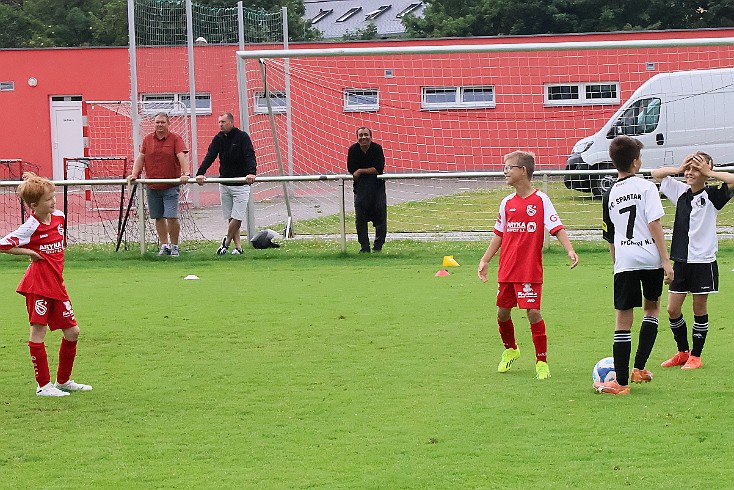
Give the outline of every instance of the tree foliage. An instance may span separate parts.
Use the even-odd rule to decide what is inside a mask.
[[[346,40],[372,40],[378,38],[378,30],[376,26],[372,21],[367,26],[361,29],[356,29],[353,31],[348,31],[344,34],[343,39]]]
[[[426,4],[423,17],[407,16],[402,20],[410,37],[455,37],[615,31],[655,29],[684,29],[734,26],[734,0],[462,0],[424,0]],[[45,47],[58,46],[127,45],[127,0],[0,0],[0,47]],[[245,7],[270,12],[280,11],[283,6],[288,7],[288,24],[291,41],[318,39],[320,34],[304,16],[304,0],[244,0]],[[234,7],[238,0],[194,0],[197,4],[215,7]],[[352,38],[369,39],[374,37],[371,27],[349,33]],[[180,3],[184,0],[169,0]]]
[[[127,0],[0,0],[0,48],[29,47],[62,47],[102,45],[113,46],[123,46],[128,44]],[[311,27],[309,21],[303,18],[305,10],[302,0],[245,0],[243,3],[246,8],[278,13],[283,6],[287,6],[290,40],[305,40],[319,38],[319,32]],[[238,0],[195,0],[194,3],[216,7],[235,7]],[[184,0],[173,0],[182,4]]]
[[[628,30],[669,29],[688,29],[710,27],[734,27],[734,0],[529,0],[425,0],[426,7],[421,18],[409,14],[403,20],[408,36],[420,38],[429,37],[454,37],[593,32],[604,32]]]

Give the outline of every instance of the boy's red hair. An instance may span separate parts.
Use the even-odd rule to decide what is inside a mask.
[[[17,187],[17,192],[21,199],[28,205],[35,204],[39,202],[43,195],[50,191],[55,190],[55,185],[49,180],[47,178],[41,177],[32,172],[24,172],[22,176],[24,182]]]

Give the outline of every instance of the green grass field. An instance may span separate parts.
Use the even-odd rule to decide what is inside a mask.
[[[57,399],[37,398],[27,346],[27,320],[23,298],[13,292],[26,266],[20,259],[0,254],[0,300],[4,317],[0,347],[0,399],[3,403],[0,454],[0,488],[201,488],[332,489],[723,488],[731,486],[733,382],[727,371],[734,347],[727,306],[734,300],[734,245],[725,242],[720,250],[721,292],[710,300],[710,330],[701,370],[691,372],[657,367],[676,350],[664,315],[650,364],[656,379],[625,397],[593,394],[590,369],[598,359],[611,355],[613,323],[611,259],[601,243],[576,243],[582,263],[569,271],[565,255],[556,242],[547,254],[543,312],[548,327],[551,380],[534,380],[534,357],[527,320],[517,310],[514,315],[522,356],[507,375],[495,372],[502,349],[495,320],[495,283],[482,284],[476,277],[476,265],[487,244],[388,242],[382,255],[358,256],[355,242],[344,255],[335,243],[289,241],[282,249],[248,250],[244,256],[213,257],[214,245],[184,255],[177,260],[77,248],[67,251],[66,281],[82,332],[73,379],[94,385],[94,391]],[[461,265],[448,277],[434,277],[445,255],[453,255]],[[50,363],[55,374],[60,332],[46,336]],[[200,276],[198,281],[182,280],[188,273]],[[690,299],[683,310],[691,318]]]
[[[417,201],[404,202],[388,206],[389,228],[391,232],[417,232],[490,231],[494,225],[500,203],[514,189],[498,181],[495,188],[464,192]],[[550,181],[545,186],[539,181],[533,182],[536,188],[545,190],[550,197],[565,226],[572,230],[598,230],[601,236],[601,228],[602,200],[593,198],[591,194],[566,189],[562,181]],[[331,215],[309,220],[300,220],[295,223],[296,230],[303,234],[336,233],[339,231],[339,215]],[[665,229],[672,230],[675,214],[675,207],[667,198],[661,197],[666,214],[661,221]],[[718,215],[717,222],[720,227],[734,227],[734,206],[725,206]],[[347,232],[354,233],[354,215],[351,203],[347,203]]]

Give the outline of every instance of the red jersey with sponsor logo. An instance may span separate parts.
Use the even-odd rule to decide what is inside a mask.
[[[494,227],[494,233],[502,238],[498,271],[498,282],[531,283],[543,283],[542,252],[545,228],[552,236],[564,228],[548,196],[540,190],[536,190],[525,199],[514,193],[506,197],[501,203],[497,220]]]
[[[43,259],[31,263],[17,289],[18,293],[25,295],[30,293],[52,299],[68,301],[69,299],[63,280],[64,256],[64,215],[62,211],[57,210],[52,213],[50,224],[43,224],[33,215],[15,231],[0,239],[0,249],[7,250],[16,247],[26,248],[34,251],[41,255]]]

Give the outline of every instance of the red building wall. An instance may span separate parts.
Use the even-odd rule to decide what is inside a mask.
[[[294,173],[344,173],[345,148],[355,141],[354,130],[363,123],[373,128],[390,161],[390,171],[497,169],[504,153],[518,147],[537,151],[541,165],[561,167],[574,141],[595,131],[619,106],[545,107],[543,103],[543,83],[619,81],[623,103],[639,85],[656,73],[684,69],[732,67],[732,47],[706,48],[544,52],[495,54],[491,58],[474,55],[455,56],[419,69],[420,63],[415,56],[394,56],[369,59],[371,69],[362,82],[381,91],[381,105],[379,113],[344,113],[341,89],[328,90],[329,82],[335,87],[365,66],[365,59],[352,59],[326,70],[312,87],[293,78]],[[15,81],[15,91],[0,93],[0,126],[4,129],[0,145],[0,158],[19,158],[38,165],[44,175],[51,175],[51,140],[49,100],[54,95],[81,95],[84,100],[128,100],[130,90],[127,48],[85,48],[79,49],[0,50],[1,79]],[[237,112],[235,45],[195,47],[197,91],[211,93],[213,115],[197,117],[199,161],[217,130],[216,117],[223,111]],[[717,30],[429,40],[359,42],[359,46],[433,45],[733,37],[734,29]],[[139,92],[188,92],[186,48],[138,48]],[[420,111],[420,86],[468,84],[474,79],[491,82],[496,88],[497,108]],[[258,154],[260,173],[277,171],[268,116],[250,114],[250,125]],[[105,131],[115,138],[101,136],[106,128],[93,128],[92,152],[135,157],[125,123]],[[253,91],[262,89],[256,66],[248,73],[248,102],[251,108]],[[356,43],[291,44],[291,49],[350,46]],[[302,63],[311,71],[319,71],[318,60],[292,60],[292,71]],[[286,140],[284,115],[276,115],[280,143]],[[384,68],[393,69],[396,74],[410,74],[402,81],[384,78]],[[641,67],[648,61],[656,61],[656,70],[649,72]],[[32,88],[26,82],[32,76],[39,82]],[[323,59],[324,67],[333,64],[333,59]],[[273,88],[279,89],[276,73]],[[462,76],[453,80],[452,72]],[[261,45],[247,49],[265,49]]]
[[[42,174],[52,176],[52,151],[50,113],[50,96],[81,95],[87,100],[115,98],[124,99],[129,97],[129,74],[127,50],[123,48],[91,48],[63,49],[34,49],[0,50],[0,79],[15,82],[15,91],[0,92],[0,125],[2,132],[0,143],[0,158],[18,158],[38,165]],[[34,87],[28,86],[27,79],[35,77],[39,83]]]

